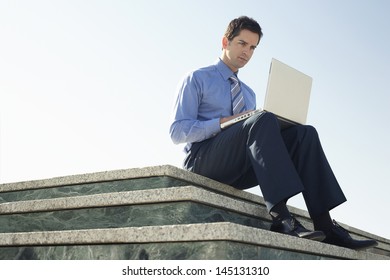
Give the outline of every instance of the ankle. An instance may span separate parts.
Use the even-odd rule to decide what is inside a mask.
[[[278,222],[288,218],[291,218],[292,216],[287,207],[284,201],[277,203],[272,209],[271,209],[269,213],[271,216],[273,222]]]
[[[330,216],[329,212],[326,212],[313,218],[313,223],[315,230],[319,230],[324,232],[326,234],[331,232],[334,225],[332,218]]]

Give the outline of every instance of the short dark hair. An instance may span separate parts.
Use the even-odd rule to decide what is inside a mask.
[[[258,22],[253,19],[246,16],[242,16],[232,20],[229,24],[225,32],[224,36],[230,41],[232,41],[235,37],[239,35],[242,30],[248,30],[259,35],[259,42],[263,35],[262,30]]]

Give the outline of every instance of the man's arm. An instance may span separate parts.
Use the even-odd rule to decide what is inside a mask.
[[[215,118],[207,120],[198,120],[199,105],[202,103],[202,96],[201,94],[202,90],[200,83],[198,83],[194,75],[189,75],[183,82],[180,88],[179,88],[173,112],[173,121],[170,128],[170,135],[172,140],[175,144],[184,143],[190,143],[199,142],[209,138],[215,135],[221,131],[219,118]]]
[[[220,119],[213,119],[208,121],[186,120],[178,121],[174,122],[171,126],[170,133],[172,141],[176,144],[185,143],[189,143],[200,142],[214,136],[221,131],[220,124]]]

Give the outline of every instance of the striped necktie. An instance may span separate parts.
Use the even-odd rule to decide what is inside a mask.
[[[245,104],[244,99],[239,83],[238,78],[234,75],[230,77],[231,83],[231,89],[232,105],[232,109],[233,115],[241,113],[245,110]]]

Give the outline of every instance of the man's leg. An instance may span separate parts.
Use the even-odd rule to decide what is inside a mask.
[[[340,187],[328,162],[322,148],[317,132],[314,127],[305,125],[297,125],[282,131],[282,136],[296,170],[304,186],[303,196],[305,200],[308,210],[312,218],[320,215],[332,209],[342,203],[347,201]]]
[[[314,228],[325,233],[326,237],[324,241],[326,243],[358,250],[369,248],[377,245],[376,240],[359,240],[353,239],[347,231],[334,221],[330,217],[329,211],[340,204],[347,201],[337,181],[322,149],[318,135],[315,129],[310,126],[296,126],[282,131],[283,138],[292,160],[301,179],[306,189],[302,192],[309,212],[314,224]]]

